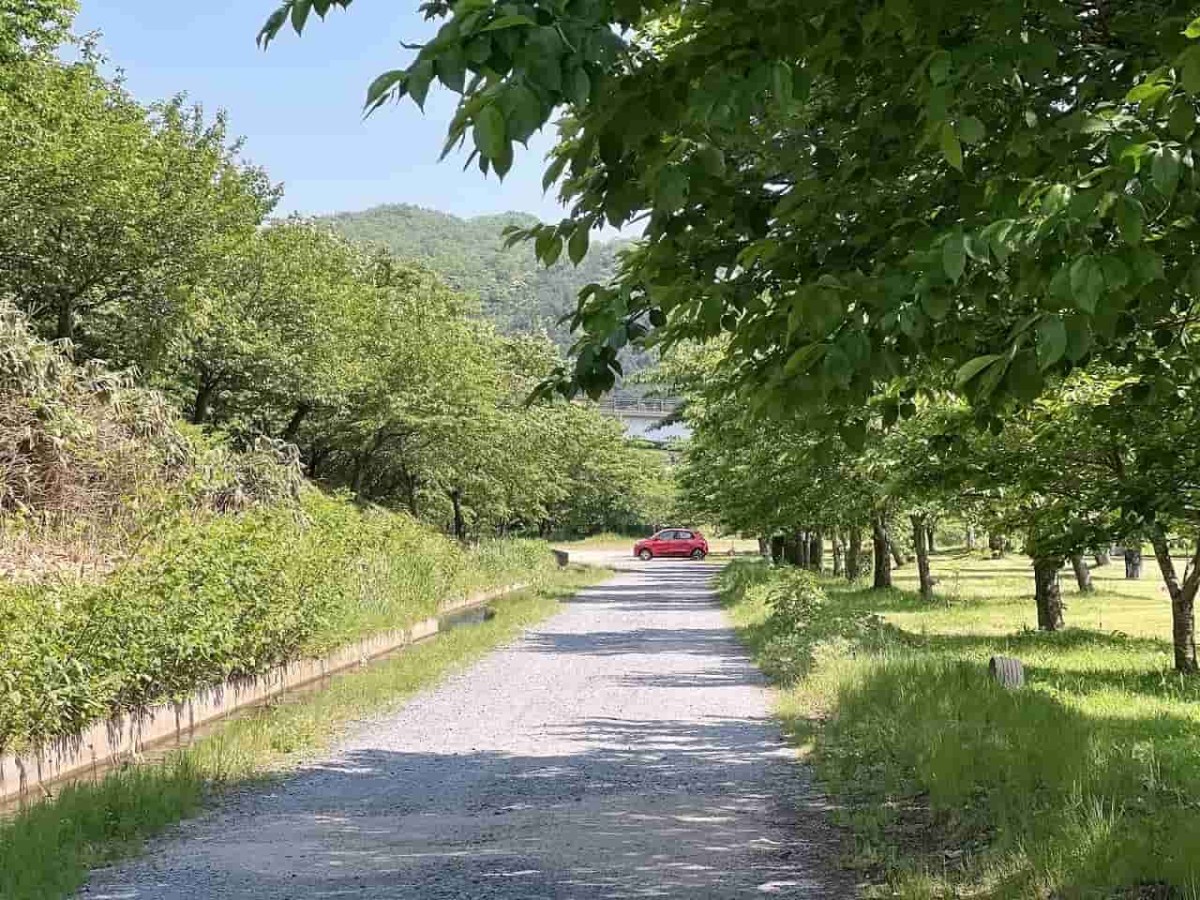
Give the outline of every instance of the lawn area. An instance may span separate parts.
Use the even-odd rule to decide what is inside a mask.
[[[761,665],[781,686],[779,712],[790,734],[810,756],[848,834],[847,863],[863,871],[869,896],[934,897],[1200,897],[1200,679],[1184,679],[1171,671],[1169,602],[1149,564],[1139,581],[1126,581],[1120,560],[1096,570],[1097,593],[1078,595],[1069,569],[1063,574],[1068,630],[1054,635],[1033,632],[1032,574],[1021,557],[996,560],[946,554],[935,558],[938,596],[926,603],[915,593],[915,565],[896,572],[896,589],[885,592],[741,562],[722,575],[723,597]],[[1027,687],[1010,693],[989,681],[986,662],[995,654],[1017,656],[1026,666]]]

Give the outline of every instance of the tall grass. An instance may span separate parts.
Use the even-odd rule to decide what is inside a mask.
[[[1102,578],[1100,594],[1071,603],[1075,620],[1120,624],[1121,631],[1077,628],[1051,635],[1028,631],[1027,577],[1020,562],[940,557],[943,596],[927,602],[910,591],[873,592],[827,579],[824,601],[802,618],[774,616],[770,589],[790,576],[763,566],[738,565],[724,575],[723,593],[749,644],[784,684],[779,711],[795,741],[811,750],[820,779],[836,799],[851,838],[848,861],[872,876],[882,897],[1194,897],[1200,888],[1200,682],[1170,672],[1169,609],[1147,616],[1153,582],[1131,585]],[[987,677],[986,662],[994,654],[1016,655],[1026,663],[1028,687],[1010,693]],[[790,670],[775,658],[783,654],[796,663]]]
[[[194,813],[229,790],[281,775],[329,744],[357,720],[396,708],[415,692],[509,640],[525,628],[554,612],[560,598],[599,578],[597,571],[574,568],[544,578],[543,585],[495,603],[496,617],[479,626],[455,630],[362,669],[335,677],[323,691],[289,697],[250,715],[229,721],[189,748],[170,754],[163,762],[112,773],[99,782],[76,784],[0,823],[0,897],[10,900],[35,900],[64,897],[77,890],[92,867],[137,851],[148,837]]]
[[[536,582],[553,570],[553,559],[546,545],[524,541],[494,542],[469,551],[403,515],[380,510],[361,510],[347,501],[308,488],[297,505],[260,506],[237,514],[186,513],[171,521],[128,564],[98,584],[68,581],[0,586],[0,752],[72,736],[96,720],[164,700],[181,698],[198,688],[238,675],[253,675],[298,656],[313,656],[370,633],[403,627],[434,613],[439,603],[481,588]]]

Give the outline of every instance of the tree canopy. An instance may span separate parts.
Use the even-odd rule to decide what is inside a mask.
[[[161,390],[193,424],[247,449],[265,442],[295,446],[308,473],[330,489],[350,491],[360,502],[394,505],[466,539],[490,533],[574,531],[649,527],[660,514],[665,471],[625,441],[621,429],[590,406],[556,402],[525,405],[530,392],[561,363],[560,351],[545,337],[500,332],[483,314],[477,299],[458,292],[410,256],[349,240],[327,222],[270,218],[281,191],[261,169],[246,161],[221,112],[210,116],[181,96],[146,105],[101,72],[101,58],[88,40],[66,48],[74,6],[48,1],[0,9],[0,301],[19,308],[36,329],[80,362],[127,370],[129,379]],[[496,305],[510,309],[509,331],[541,324],[548,301],[516,276]],[[487,257],[501,260],[499,222],[493,222]],[[448,266],[445,252],[431,261]]]

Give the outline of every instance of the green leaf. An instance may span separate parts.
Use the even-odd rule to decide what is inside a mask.
[[[502,143],[502,147],[500,152],[497,156],[491,157],[492,165],[498,176],[502,179],[506,176],[511,169],[514,159],[514,155],[511,142],[506,139]]]
[[[423,109],[429,88],[434,76],[434,67],[431,60],[422,60],[413,65],[407,73],[407,88],[409,96]]]
[[[590,238],[590,228],[585,224],[580,224],[575,229],[568,246],[568,255],[572,263],[577,266],[585,257],[588,251]]]
[[[312,8],[312,0],[293,0],[291,11],[291,23],[293,28],[297,34],[302,34],[306,23]]]
[[[1072,264],[1070,272],[1071,289],[1074,304],[1085,312],[1094,313],[1104,286],[1103,272],[1096,258],[1089,254],[1078,259]]]
[[[928,290],[921,295],[921,304],[926,313],[935,321],[940,321],[944,319],[950,310],[951,301],[948,293],[938,290]]]
[[[1085,317],[1076,315],[1067,317],[1066,321],[1067,339],[1067,346],[1065,352],[1066,358],[1072,362],[1078,362],[1088,353],[1092,346],[1093,336],[1089,323]]]
[[[1067,347],[1067,332],[1063,319],[1058,314],[1050,314],[1040,320],[1037,327],[1036,346],[1038,360],[1041,369],[1045,370],[1062,359]]]
[[[535,243],[535,252],[539,260],[547,267],[553,266],[561,255],[563,243],[561,239],[553,228],[543,227],[538,233]]]
[[[271,13],[257,36],[257,44],[265,50],[278,34],[288,17],[289,6],[285,3]]]
[[[591,94],[591,80],[586,70],[580,67],[575,69],[568,82],[570,100],[577,105],[584,106],[589,102]]]
[[[789,376],[807,373],[815,363],[823,357],[828,346],[822,343],[811,343],[800,348],[792,353],[784,367],[785,374]]]
[[[1129,284],[1130,274],[1128,267],[1122,260],[1114,256],[1106,256],[1100,260],[1104,280],[1105,288],[1110,291],[1120,290]]]
[[[385,102],[389,93],[398,85],[403,85],[408,77],[403,70],[392,70],[381,75],[374,80],[369,87],[365,104],[365,108],[369,111],[376,109]]]
[[[1154,185],[1164,196],[1171,196],[1174,192],[1178,183],[1181,169],[1180,157],[1178,151],[1173,148],[1163,148],[1154,155],[1151,170],[1151,174]]]
[[[1144,215],[1143,208],[1140,202],[1130,196],[1122,196],[1115,205],[1115,214],[1116,222],[1122,238],[1126,243],[1131,245],[1139,243],[1142,239],[1144,224]]]
[[[537,22],[524,15],[505,15],[499,17],[480,30],[479,33],[487,33],[520,26],[536,26]]]
[[[1190,23],[1184,31],[1183,34],[1190,39],[1195,39],[1200,38],[1200,18],[1196,18]]]
[[[659,173],[655,193],[656,207],[667,212],[674,212],[685,204],[688,192],[689,180],[685,171],[675,166],[665,166]]]
[[[787,62],[780,60],[773,65],[771,73],[772,93],[777,103],[782,107],[787,107],[793,101],[794,78],[791,66]]]
[[[705,172],[710,176],[723,177],[726,170],[725,156],[719,148],[710,144],[701,147],[697,152],[697,158]]]
[[[444,86],[453,91],[461,94],[465,87],[466,65],[465,57],[459,48],[454,48],[454,52],[447,52],[438,57],[436,61],[436,70],[437,76]]]
[[[1191,47],[1184,55],[1180,72],[1182,86],[1187,93],[1194,95],[1200,93],[1200,47]]]
[[[511,140],[524,144],[544,123],[543,107],[536,94],[526,86],[520,83],[511,85],[503,95],[501,100],[506,120],[506,131]],[[566,163],[566,157],[559,157],[552,166],[557,165],[559,174]]]
[[[964,272],[966,259],[966,247],[963,232],[959,230],[952,233],[945,240],[942,247],[942,263],[945,274],[953,282],[957,283]]]
[[[929,73],[930,81],[935,85],[940,85],[947,81],[950,71],[952,63],[952,58],[950,52],[943,50],[939,50],[933,56],[929,64]]]
[[[1196,127],[1196,114],[1193,102],[1180,97],[1172,105],[1168,125],[1171,134],[1180,140],[1184,140],[1191,136]]]
[[[507,143],[505,130],[506,126],[504,116],[499,107],[494,103],[486,106],[476,114],[473,134],[475,145],[483,156],[490,160],[494,160],[502,156]]]
[[[543,191],[548,190],[560,177],[569,161],[569,157],[562,155],[554,157],[543,176]]]
[[[995,363],[1003,358],[1001,354],[989,354],[972,359],[959,368],[955,377],[955,388],[962,388],[981,373]]]
[[[980,119],[973,116],[967,116],[960,121],[959,126],[959,133],[961,140],[969,144],[974,144],[978,143],[984,139],[986,135],[986,128]]]
[[[961,144],[953,126],[948,122],[943,124],[941,131],[941,148],[943,156],[950,165],[959,171],[963,171],[963,153]]]

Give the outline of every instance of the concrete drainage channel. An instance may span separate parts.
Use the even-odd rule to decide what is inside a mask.
[[[32,800],[37,801],[65,783],[96,782],[109,773],[131,763],[141,765],[160,761],[173,751],[189,747],[232,719],[259,715],[279,701],[325,690],[337,675],[392,658],[416,644],[431,640],[444,632],[482,624],[497,615],[489,603],[527,588],[528,584],[515,584],[443,605],[437,616],[414,624],[409,628],[364,639],[319,660],[298,660],[252,678],[232,679],[224,684],[202,690],[180,703],[164,704],[93,725],[83,734],[27,754],[0,754],[0,815],[13,813]]]

